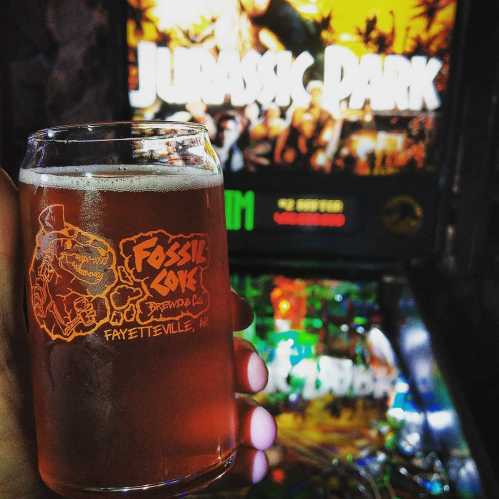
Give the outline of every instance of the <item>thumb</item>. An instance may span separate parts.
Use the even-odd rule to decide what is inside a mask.
[[[22,267],[20,254],[19,215],[17,192],[13,182],[4,170],[0,168],[0,436],[0,497],[34,497],[38,488],[38,480],[34,461],[34,445],[31,437],[32,432],[28,429],[31,425],[31,399],[29,393],[26,373],[27,373],[28,353],[24,345],[25,333],[24,329],[25,325],[21,302],[22,292]]]
[[[18,292],[16,285],[20,279],[18,271],[18,266],[16,261],[19,255],[20,246],[19,233],[19,211],[17,197],[17,192],[14,184],[6,172],[0,168],[0,269],[2,272],[2,281],[0,289],[0,295],[3,308],[0,318],[3,322],[7,320],[9,325],[11,326],[20,301],[16,299]],[[3,315],[7,312],[7,316]]]

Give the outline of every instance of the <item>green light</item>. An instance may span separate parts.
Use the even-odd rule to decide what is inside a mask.
[[[357,316],[353,319],[353,323],[356,325],[361,325],[363,326],[367,324],[368,322],[368,320],[366,318],[358,316]]]
[[[225,201],[226,227],[228,231],[245,229],[247,231],[252,231],[254,227],[255,197],[254,191],[249,191],[243,192],[239,190],[231,190],[227,189],[225,192]]]
[[[306,318],[304,321],[304,325],[305,327],[320,328],[323,326],[323,322],[321,319],[317,318]]]

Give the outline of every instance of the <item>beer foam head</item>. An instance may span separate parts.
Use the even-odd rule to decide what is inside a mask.
[[[21,169],[19,177],[20,182],[42,187],[94,191],[124,191],[131,192],[154,191],[160,192],[192,190],[217,186],[223,184],[223,178],[221,174],[195,167],[168,167],[129,165],[105,165],[97,166],[51,167],[45,168]]]

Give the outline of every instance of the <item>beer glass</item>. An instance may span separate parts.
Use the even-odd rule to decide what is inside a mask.
[[[173,495],[200,488],[225,473],[235,457],[237,421],[234,394],[231,320],[222,172],[204,126],[169,122],[121,122],[54,127],[31,134],[19,177],[26,273],[26,282],[39,469],[45,484],[65,497],[103,497]]]

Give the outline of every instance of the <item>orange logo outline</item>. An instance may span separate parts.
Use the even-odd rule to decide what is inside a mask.
[[[39,215],[39,225],[29,271],[30,295],[33,313],[38,325],[53,340],[59,339],[68,342],[79,336],[85,336],[93,333],[110,319],[110,308],[107,295],[118,280],[116,270],[116,254],[113,248],[105,239],[85,231],[65,221],[63,204],[55,204],[47,207]],[[58,281],[64,282],[68,275],[72,276],[64,290],[59,289]]]
[[[128,323],[144,326],[154,323],[164,323],[185,318],[198,319],[210,309],[210,294],[205,285],[205,270],[209,267],[208,233],[171,234],[162,229],[139,233],[122,239],[119,243],[119,254],[113,247],[111,242],[65,221],[63,204],[54,204],[45,208],[39,215],[39,225],[29,271],[29,288],[33,315],[39,327],[53,340],[71,341],[79,336],[86,336],[96,332],[104,325],[120,327]]]
[[[124,265],[127,274],[134,282],[139,283],[143,291],[143,297],[137,301],[137,312],[142,303],[146,303],[151,296],[150,291],[144,279],[139,279],[135,277],[135,269],[131,268],[130,263],[132,256],[124,252],[124,245],[128,242],[132,242],[140,238],[147,239],[151,239],[160,234],[164,236],[171,242],[182,238],[188,240],[197,238],[206,241],[206,249],[208,249],[208,237],[207,233],[171,234],[162,229],[158,229],[149,231],[137,233],[136,235],[122,239],[119,244],[119,251],[124,260]],[[205,265],[200,265],[201,272],[199,281],[201,290],[206,298],[205,306],[198,312],[194,313],[187,311],[180,311],[177,315],[165,317],[151,317],[146,320],[141,319],[138,312],[135,318],[136,322],[141,325],[147,325],[156,322],[167,322],[173,320],[178,320],[187,317],[197,319],[209,310],[210,300],[210,294],[204,283],[204,272],[208,266],[209,258],[206,258]]]

